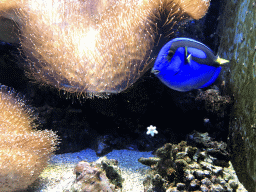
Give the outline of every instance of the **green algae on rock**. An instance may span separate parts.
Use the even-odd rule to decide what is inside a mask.
[[[229,125],[230,132],[229,137],[230,143],[230,147],[232,151],[232,162],[240,180],[249,191],[256,191],[256,107],[256,45],[256,11],[255,13],[256,4],[255,0],[241,0],[237,1],[231,0],[226,2],[226,6],[223,15],[223,20],[219,27],[222,30],[221,35],[222,36],[219,49],[218,51],[220,55],[230,60],[229,66],[223,70],[222,78],[226,83],[234,98],[234,105],[230,120],[230,127]]]

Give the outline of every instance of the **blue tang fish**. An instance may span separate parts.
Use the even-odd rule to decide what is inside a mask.
[[[213,51],[205,45],[195,40],[187,38],[175,38],[163,46],[159,53],[155,62],[154,66],[151,71],[153,73],[166,85],[170,88],[179,91],[184,92],[192,90],[206,87],[212,84],[216,80],[219,75],[221,71],[221,66],[229,61],[214,55]]]

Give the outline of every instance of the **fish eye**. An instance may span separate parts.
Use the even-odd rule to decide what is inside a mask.
[[[174,54],[174,52],[170,49],[168,52],[169,57],[170,56],[173,56]]]
[[[174,54],[174,52],[170,49],[168,52],[166,59],[169,61],[171,61],[172,58]]]

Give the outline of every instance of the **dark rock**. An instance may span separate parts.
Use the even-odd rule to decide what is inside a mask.
[[[176,154],[176,158],[178,159],[182,159],[188,154],[186,152],[179,152]]]
[[[164,191],[164,186],[163,188],[164,180],[159,174],[158,174],[154,175],[154,176],[152,180],[152,185],[154,186],[154,190],[157,191]]]
[[[189,174],[186,176],[186,180],[190,182],[191,181],[195,179],[193,178],[195,178],[193,174]]]
[[[204,150],[202,153],[201,151],[198,155],[198,156],[197,160],[200,161],[204,160],[207,156],[206,157],[206,152]]]
[[[188,164],[185,160],[181,159],[177,159],[176,161],[175,159],[175,163],[177,167],[177,169],[183,170]]]
[[[223,168],[222,167],[214,166],[212,172],[213,173],[216,175],[223,175]]]
[[[194,190],[199,190],[200,188],[200,181],[196,179],[195,179],[191,181],[189,186],[189,190],[196,191]]]
[[[161,159],[156,157],[152,157],[146,158],[142,157],[138,159],[139,162],[145,165],[150,166],[156,165]]]
[[[209,190],[207,186],[203,184],[200,186],[200,190],[203,192],[209,192]]]
[[[166,192],[179,192],[181,191],[176,188],[178,187],[171,187],[167,189]]]
[[[212,159],[214,164],[218,166],[227,167],[230,165],[228,163],[231,157],[227,150],[227,145],[226,143],[222,141],[218,142],[217,141],[213,141],[211,137],[209,137],[208,133],[201,134],[201,133],[194,131],[193,133],[188,136],[189,143],[199,147],[204,148],[207,150],[199,153],[197,159],[199,161],[204,160],[206,157],[206,152]]]
[[[255,116],[256,112],[256,99],[255,94],[256,90],[255,67],[255,0],[239,0],[235,1],[227,1],[219,27],[220,35],[226,38],[221,38],[221,43],[218,52],[221,53],[220,57],[224,56],[228,59],[230,59],[230,64],[222,70],[221,80],[225,82],[225,94],[228,94],[232,96],[234,100],[229,125],[229,149],[231,150],[232,158],[232,163],[239,179],[248,191],[254,192],[256,188],[256,166],[255,162],[256,152],[256,144],[255,140],[256,136],[256,120]]]
[[[122,188],[122,184],[123,180],[120,174],[120,170],[117,167],[118,163],[117,161],[113,159],[114,160],[110,159],[110,160],[106,158],[100,158],[102,159],[98,159],[100,160],[102,169],[105,171],[107,177],[111,182],[113,184],[119,188]]]
[[[233,192],[233,190],[227,182],[224,186],[223,184],[223,190],[224,188],[225,192]]]
[[[218,184],[220,180],[217,176],[213,175],[211,178],[211,182],[214,184]]]
[[[154,153],[155,156],[156,154],[156,156],[164,159],[169,158],[170,158],[170,154],[172,149],[172,145],[171,143],[167,143],[162,147],[157,149]]]
[[[200,170],[196,170],[194,173],[194,174],[197,180],[198,178],[199,180],[203,179],[205,175],[204,172],[205,171]]]
[[[229,180],[229,182],[228,182],[230,186],[233,190],[236,190],[238,187],[238,183],[233,180]]]
[[[210,191],[215,192],[224,192],[224,191],[223,187],[219,184],[215,184],[210,187]]]
[[[221,178],[219,182],[222,186],[225,186],[226,185],[226,181],[225,180]]]
[[[188,156],[192,159],[195,154],[197,151],[197,147],[194,147],[188,146],[186,151],[187,151]]]
[[[177,186],[177,190],[185,190],[185,186],[187,186],[183,183],[177,183],[176,186]]]
[[[95,147],[95,151],[97,156],[103,156],[112,151],[113,149],[112,145],[110,145],[110,141],[112,138],[111,136],[107,135],[103,136],[101,136],[96,139]]]
[[[205,177],[210,177],[211,176],[211,172],[207,170],[202,171],[204,172]]]
[[[201,183],[206,186],[209,187],[212,183],[210,179],[209,178],[205,178],[201,180]]]

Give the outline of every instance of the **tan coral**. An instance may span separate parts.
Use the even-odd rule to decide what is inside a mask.
[[[39,131],[34,130],[35,126],[33,122],[35,118],[26,106],[23,100],[12,90],[4,86],[1,86],[0,91],[0,191],[12,191],[24,189],[26,188],[35,181],[46,166],[51,155],[56,148],[57,141],[57,137],[55,133],[47,130]]]

